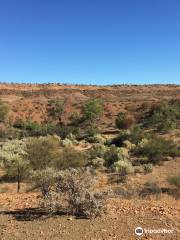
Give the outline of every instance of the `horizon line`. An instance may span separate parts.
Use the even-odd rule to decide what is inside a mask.
[[[105,84],[93,84],[89,83],[85,84],[81,83],[74,83],[56,82],[41,82],[43,83],[37,82],[29,82],[9,81],[0,81],[0,84],[4,84],[17,85],[56,85],[73,86],[71,85],[78,86],[103,86],[101,87],[110,86],[160,86],[158,85],[167,86],[180,86],[180,84],[176,83],[136,83],[123,83]]]

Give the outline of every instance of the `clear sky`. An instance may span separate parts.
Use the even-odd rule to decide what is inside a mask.
[[[70,83],[97,84],[130,83],[134,84],[153,83],[173,83],[180,84],[180,0],[0,0],[0,81],[29,82],[57,82]]]

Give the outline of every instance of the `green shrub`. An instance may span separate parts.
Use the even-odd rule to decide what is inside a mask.
[[[113,164],[119,160],[119,153],[118,149],[115,145],[111,145],[107,150],[105,153],[104,157],[105,161],[105,166],[108,168],[112,166]]]
[[[110,144],[115,145],[119,147],[123,146],[124,141],[128,140],[128,141],[130,140],[130,136],[131,132],[128,130],[121,130],[118,136],[112,139],[110,143]]]
[[[55,120],[59,120],[59,121],[61,124],[62,120],[61,118],[64,111],[64,109],[65,101],[62,99],[52,99],[54,100],[49,100],[48,103],[48,113],[49,117],[54,119]]]
[[[129,141],[133,144],[137,145],[138,143],[139,142],[140,142],[143,137],[144,139],[144,133],[142,129],[138,126],[133,127],[131,130],[122,130],[119,134],[118,136],[113,139],[112,138],[111,144],[114,144],[119,147],[123,146],[124,141]]]
[[[161,132],[167,132],[176,128],[176,124],[178,120],[180,117],[180,111],[178,105],[177,105],[174,103],[166,103],[164,102],[152,107],[147,114],[144,120],[144,125],[147,127],[152,127]]]
[[[126,113],[122,112],[120,112],[117,117],[115,121],[116,127],[119,129],[128,129],[132,126],[133,122],[133,121],[132,117],[128,116]]]
[[[0,159],[2,162],[1,166],[5,169],[7,176],[14,178],[17,182],[17,190],[19,193],[20,188],[20,184],[25,177],[27,176],[30,166],[30,164],[26,157],[27,156],[26,149],[26,145],[24,141],[22,140],[15,140],[8,141],[1,147],[0,152]]]
[[[88,151],[88,154],[90,159],[94,159],[98,157],[99,158],[104,158],[104,155],[106,151],[106,147],[104,145],[97,143],[98,144],[94,144]]]
[[[129,139],[132,143],[137,145],[144,137],[144,132],[142,128],[139,126],[137,125],[131,129],[131,133],[130,134]]]
[[[103,110],[101,102],[97,99],[92,99],[88,100],[85,104],[83,108],[83,115],[85,120],[88,120],[93,121],[93,120],[98,118],[103,111]]]
[[[175,157],[178,153],[178,149],[176,145],[170,140],[167,140],[161,137],[156,136],[152,136],[144,146],[139,149],[138,150],[140,155],[146,156],[148,157],[148,161],[155,164],[160,162],[164,158],[168,156]]]
[[[0,122],[5,122],[8,116],[9,110],[9,106],[7,104],[0,100]]]
[[[46,137],[32,138],[28,141],[27,142],[27,157],[30,162],[32,169],[36,170],[40,169],[44,169],[53,165],[55,160],[57,160],[59,154],[60,144],[60,140],[58,137],[54,136],[48,136]]]
[[[111,145],[108,149],[107,147],[107,151],[106,151],[104,156],[105,162],[106,167],[112,167],[112,165],[116,162],[120,160],[125,161],[129,159],[129,156],[128,149],[124,148],[123,147],[119,148],[114,145]]]
[[[77,168],[84,167],[87,163],[87,157],[85,153],[86,152],[78,151],[76,150],[71,147],[66,147],[62,149],[61,149],[55,162],[55,167],[58,169],[63,170],[61,169]]]
[[[103,144],[107,141],[106,140],[104,137],[103,138],[101,134],[94,134],[94,136],[91,136],[85,139],[90,143],[98,143]]]
[[[104,164],[105,166],[105,160],[102,158],[96,157],[96,158],[91,160],[89,165],[90,165],[94,168],[100,170],[105,170]]]
[[[147,173],[151,173],[153,170],[153,165],[150,163],[146,163],[148,164],[143,164],[144,173],[147,174]]]
[[[122,145],[124,147],[129,150],[132,150],[136,148],[136,145],[132,143],[128,140],[125,140]]]
[[[125,176],[133,172],[133,168],[131,163],[127,161],[120,160],[120,161],[115,162],[114,164],[114,168],[116,172],[120,174],[120,176]]]

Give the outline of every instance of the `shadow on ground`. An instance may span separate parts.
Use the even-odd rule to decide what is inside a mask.
[[[26,208],[21,210],[17,209],[13,211],[1,211],[0,214],[3,215],[9,215],[13,216],[14,219],[18,221],[31,221],[39,219],[42,220],[49,218],[53,216],[60,216],[67,215],[67,212],[63,211],[60,211],[55,213],[51,213],[51,214],[48,212],[38,208]]]

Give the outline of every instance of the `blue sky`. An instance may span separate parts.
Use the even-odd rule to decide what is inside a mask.
[[[29,82],[53,82],[93,84],[113,84],[130,83],[134,84],[153,83],[173,83],[180,84],[180,0],[27,0],[0,0],[0,81]]]

